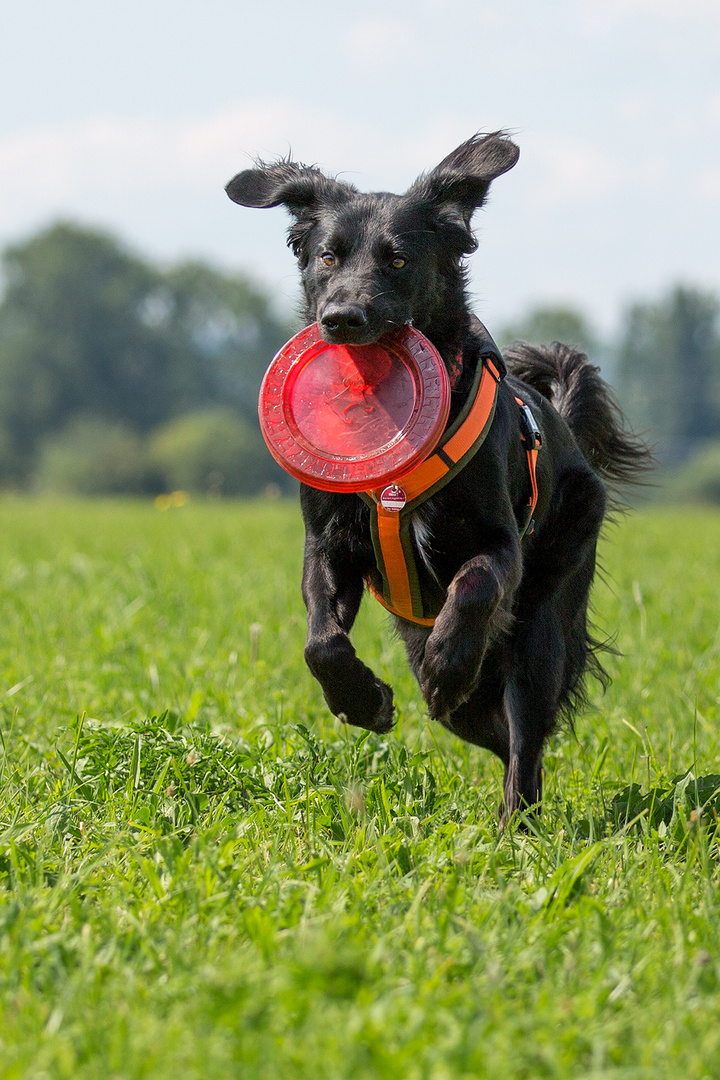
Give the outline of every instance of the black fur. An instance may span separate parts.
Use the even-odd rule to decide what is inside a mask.
[[[647,449],[627,434],[608,389],[584,356],[560,344],[544,350],[519,344],[508,353],[509,377],[501,383],[495,417],[486,443],[455,479],[422,506],[415,534],[422,588],[440,593],[444,603],[433,628],[395,619],[431,715],[464,739],[495,752],[505,763],[504,816],[541,802],[542,746],[562,713],[570,716],[582,700],[585,671],[601,672],[587,624],[588,597],[595,570],[596,541],[607,509],[606,483],[632,482],[649,462]],[[432,340],[449,367],[460,352],[463,370],[452,394],[451,423],[467,397],[479,357],[478,330],[467,303],[464,258],[476,248],[470,218],[486,197],[491,181],[516,164],[518,149],[503,132],[470,138],[402,195],[364,193],[290,160],[244,171],[228,184],[229,197],[244,206],[286,206],[293,218],[288,238],[301,267],[307,323],[317,321],[325,340],[358,344],[376,341],[386,330],[411,322]],[[393,721],[392,691],[357,656],[348,636],[360,605],[366,578],[377,580],[367,506],[358,496],[333,494],[301,486],[301,501],[306,530],[303,594],[308,611],[306,658],[332,712],[346,722],[378,732],[390,731]],[[530,403],[544,438],[538,461],[539,496],[534,533],[521,541],[519,531],[528,498],[528,472],[515,394]]]

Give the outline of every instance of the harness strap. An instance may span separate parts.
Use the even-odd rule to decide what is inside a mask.
[[[501,356],[484,327],[476,320],[476,331],[481,342],[481,357],[465,405],[433,454],[398,481],[401,510],[394,510],[381,504],[382,489],[358,493],[372,509],[370,521],[377,568],[382,580],[382,590],[377,590],[368,579],[368,588],[379,602],[392,613],[416,624],[432,627],[444,600],[444,590],[438,588],[436,596],[430,584],[427,597],[421,590],[411,532],[412,512],[448,483],[468,462],[481,447],[491,427],[496,407],[499,382],[505,377],[505,367]],[[531,491],[526,508],[526,518],[520,529],[521,538],[531,534],[534,527],[533,517],[538,499],[536,468],[538,451],[543,439],[530,407],[521,398],[515,397],[520,410],[521,435],[526,453]],[[456,380],[462,370],[456,361],[453,371]]]
[[[381,490],[360,493],[375,511],[371,520],[376,559],[384,586],[382,594],[368,583],[371,592],[388,610],[412,622],[432,626],[436,617],[428,617],[424,610],[410,534],[410,519],[412,511],[443,487],[471,458],[485,439],[493,419],[497,398],[497,388],[502,375],[491,356],[484,355],[475,376],[474,391],[468,398],[468,404],[432,455],[400,480],[407,502],[400,512],[386,509],[380,502]]]
[[[515,400],[520,407],[523,418],[522,429],[522,438],[526,451],[531,488],[531,492],[527,506],[528,510],[526,523],[521,533],[521,539],[527,535],[531,535],[534,530],[534,513],[538,499],[538,489],[536,472],[537,458],[539,449],[542,444],[542,437],[529,407],[521,398],[516,396]]]

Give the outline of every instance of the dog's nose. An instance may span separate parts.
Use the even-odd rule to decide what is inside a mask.
[[[365,309],[357,304],[333,304],[326,307],[320,320],[322,328],[333,334],[352,333],[364,329],[368,321]]]

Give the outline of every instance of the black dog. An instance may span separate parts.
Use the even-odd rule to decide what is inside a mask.
[[[503,817],[541,802],[542,746],[562,713],[570,718],[582,700],[585,671],[604,676],[587,623],[588,596],[595,569],[596,543],[608,502],[606,483],[634,481],[650,459],[646,447],[627,434],[608,388],[584,356],[560,344],[544,350],[518,344],[505,356],[510,375],[496,349],[468,308],[463,259],[477,247],[471,229],[472,213],[484,203],[491,181],[515,165],[519,150],[502,132],[471,137],[402,195],[363,192],[289,160],[240,172],[226,187],[231,200],[248,207],[286,206],[293,218],[288,239],[301,267],[307,323],[315,321],[328,343],[373,343],[389,330],[411,323],[434,343],[453,376],[450,427],[467,407],[483,364],[499,378],[494,416],[485,440],[462,469],[410,514],[409,541],[419,591],[436,620],[395,619],[431,715],[457,735],[498,755],[505,764]],[[377,732],[388,732],[393,722],[393,692],[357,656],[349,638],[366,582],[378,594],[384,587],[373,542],[371,501],[354,494],[332,494],[302,485],[301,500],[306,532],[303,595],[308,611],[307,664],[320,683],[329,709],[344,721]],[[526,529],[532,482],[529,452],[539,444],[534,529]]]

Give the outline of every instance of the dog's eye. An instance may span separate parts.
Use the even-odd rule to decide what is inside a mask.
[[[391,265],[393,269],[399,270],[405,267],[407,261],[404,257],[398,256],[392,260]]]
[[[335,256],[332,252],[326,251],[321,254],[320,257],[321,261],[327,266],[331,266],[335,264],[336,260]]]

